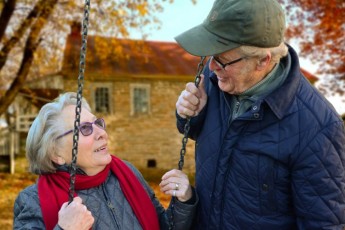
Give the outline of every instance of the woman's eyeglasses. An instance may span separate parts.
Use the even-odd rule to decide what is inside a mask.
[[[105,122],[103,118],[99,118],[92,122],[85,122],[81,123],[79,127],[78,128],[82,135],[84,136],[88,136],[92,134],[93,132],[93,124],[97,125],[100,128],[104,130],[105,130]],[[73,132],[75,130],[73,129],[70,130],[66,132],[61,135],[60,135],[56,138],[58,139]]]
[[[214,56],[212,56],[212,58],[218,65],[224,69],[225,69],[225,67],[236,63],[246,58],[247,57],[242,57],[234,60],[227,63],[222,63],[219,59],[218,57]]]

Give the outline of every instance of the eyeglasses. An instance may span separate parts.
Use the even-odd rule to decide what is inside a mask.
[[[214,56],[212,56],[212,58],[218,65],[224,69],[225,69],[225,67],[236,63],[246,58],[247,57],[242,57],[234,60],[227,63],[222,63],[219,59],[218,57]]]
[[[105,130],[105,122],[103,118],[99,118],[92,122],[85,122],[81,123],[78,129],[81,133],[84,136],[88,136],[92,134],[93,132],[93,124],[97,125],[98,127],[104,130]],[[73,132],[75,130],[73,129],[70,130],[57,137],[57,139],[58,139]]]

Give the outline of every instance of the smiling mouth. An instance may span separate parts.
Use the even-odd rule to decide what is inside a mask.
[[[106,146],[103,146],[99,148],[94,151],[95,152],[99,152],[106,149]]]

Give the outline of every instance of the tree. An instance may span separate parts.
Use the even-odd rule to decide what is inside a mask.
[[[345,95],[345,4],[344,0],[279,0],[285,7],[289,22],[286,36],[289,39],[298,39],[300,42],[301,56],[309,59],[314,63],[319,64],[318,73],[324,76],[320,88],[325,94],[332,94],[336,93],[341,95]]]
[[[52,63],[56,63],[55,69],[59,68],[57,59],[62,56],[63,41],[69,31],[71,23],[76,20],[81,22],[83,14],[83,0],[0,0],[0,8],[1,12],[0,19],[0,115],[4,113],[13,101],[25,82],[29,76],[37,78],[52,69]],[[91,7],[89,29],[89,33],[106,35],[125,38],[129,36],[129,29],[132,28],[140,30],[144,27],[159,25],[159,20],[154,16],[154,12],[163,11],[162,4],[165,0],[153,0],[149,1],[137,0],[118,0],[114,1],[102,0],[91,1]],[[110,49],[105,45],[104,51]],[[171,4],[173,0],[168,0]]]

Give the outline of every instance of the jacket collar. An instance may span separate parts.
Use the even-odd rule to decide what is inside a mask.
[[[261,105],[264,100],[278,118],[281,119],[287,114],[294,112],[294,108],[292,104],[302,77],[300,71],[300,67],[298,58],[297,54],[292,47],[287,44],[290,57],[287,56],[280,61],[285,62],[290,61],[290,65],[290,69],[284,82],[282,86],[278,88],[264,98],[259,100],[253,104],[251,111],[254,115],[254,113],[260,115],[255,117],[255,119],[259,119],[263,116],[262,111],[260,112]],[[210,78],[211,82],[218,88],[218,81],[216,76],[212,71]],[[291,58],[288,60],[286,59]]]
[[[297,54],[296,53],[291,46],[288,45],[288,51],[290,55],[291,59],[291,63],[290,70],[286,79],[282,86],[277,89],[267,96],[264,100],[279,119],[280,119],[287,114],[294,112],[292,105],[297,91],[300,84],[301,78],[300,67]]]

